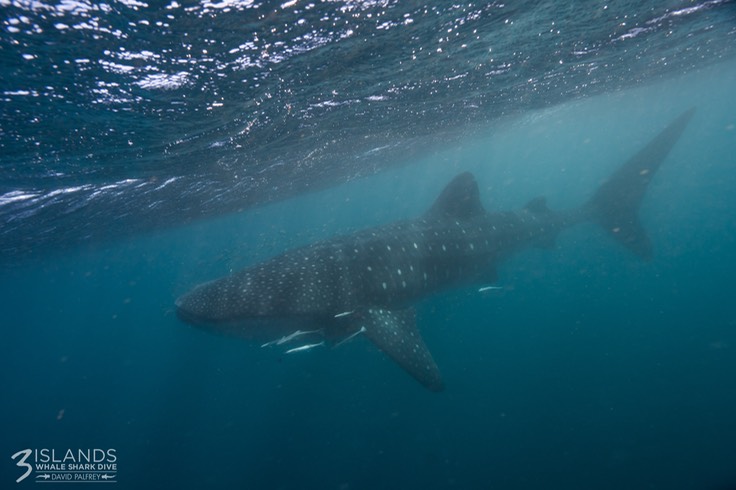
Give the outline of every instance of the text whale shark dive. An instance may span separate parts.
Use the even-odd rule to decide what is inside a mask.
[[[423,216],[321,241],[285,252],[271,259],[223,278],[202,284],[176,300],[177,314],[184,321],[220,332],[289,348],[286,352],[295,352],[326,344],[337,345],[360,334],[364,335],[424,386],[432,391],[442,391],[443,383],[439,370],[417,328],[413,303],[446,288],[474,283],[487,284],[496,281],[496,264],[528,246],[551,246],[561,230],[589,220],[599,223],[616,240],[644,259],[651,258],[652,246],[637,216],[646,188],[693,115],[695,109],[690,109],[675,120],[638,153],[622,166],[579,208],[557,212],[549,210],[543,198],[536,198],[519,211],[489,213],[482,207],[476,182],[471,173],[462,173],[453,179]]]

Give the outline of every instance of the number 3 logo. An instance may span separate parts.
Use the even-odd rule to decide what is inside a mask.
[[[26,469],[25,473],[17,479],[16,478],[16,483],[18,483],[25,479],[32,471],[32,466],[26,462],[27,458],[31,455],[32,451],[31,449],[26,449],[17,452],[10,457],[14,460],[20,456],[21,456],[20,460],[16,464],[18,467]]]

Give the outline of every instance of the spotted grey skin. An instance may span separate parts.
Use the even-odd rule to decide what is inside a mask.
[[[590,200],[580,208],[559,212],[549,210],[543,198],[536,198],[519,211],[488,213],[482,207],[476,182],[471,173],[462,173],[450,182],[427,213],[421,217],[361,231],[297,248],[223,278],[200,285],[176,300],[177,314],[182,320],[220,332],[256,340],[299,340],[307,343],[322,339],[335,343],[361,332],[428,389],[435,391],[443,390],[443,383],[436,364],[419,334],[412,305],[419,300],[444,289],[474,282],[487,284],[496,280],[495,265],[527,246],[552,246],[556,235],[563,229],[587,220],[596,220],[615,238],[643,258],[651,257],[651,245],[637,218],[638,208],[652,176],[682,133],[693,113],[692,108],[673,122],[601,186]]]

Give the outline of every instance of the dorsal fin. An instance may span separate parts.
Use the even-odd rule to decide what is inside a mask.
[[[455,177],[452,181],[449,182],[426,214],[426,216],[441,217],[448,217],[458,219],[467,219],[486,213],[480,201],[478,186],[473,175],[468,172],[464,172]]]

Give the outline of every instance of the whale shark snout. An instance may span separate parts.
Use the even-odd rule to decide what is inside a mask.
[[[227,321],[232,320],[232,312],[228,312],[224,315],[225,310],[220,306],[223,301],[217,299],[217,292],[213,286],[216,281],[210,281],[199,285],[192,290],[178,297],[175,301],[176,316],[187,323],[199,326],[213,325]]]

